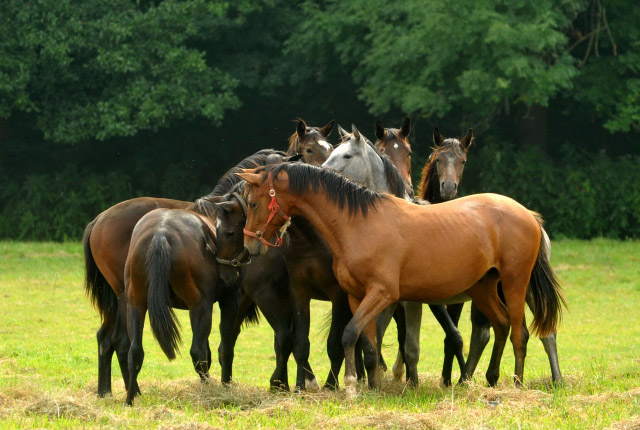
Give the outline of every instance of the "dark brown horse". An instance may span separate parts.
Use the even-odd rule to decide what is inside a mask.
[[[125,310],[118,307],[123,304],[117,300],[124,290],[124,268],[130,244],[130,239],[135,225],[144,215],[157,208],[174,209],[186,209],[192,202],[150,197],[142,197],[125,201],[111,207],[100,214],[86,227],[83,239],[85,262],[85,289],[101,316],[103,326],[97,331],[98,351],[98,395],[102,396],[111,393],[111,364],[114,351],[117,355],[125,386],[129,384],[129,372],[127,364],[127,356],[129,348],[129,339],[126,332]],[[214,199],[228,192],[239,179],[233,174],[243,169],[281,161],[286,158],[285,153],[273,150],[262,150],[244,159],[221,178],[212,192],[204,198]]]
[[[261,229],[260,235],[267,240],[284,224],[287,215],[303,215],[321,233],[333,252],[333,269],[340,284],[349,295],[349,302],[354,314],[343,335],[345,354],[345,383],[348,397],[355,394],[354,346],[362,332],[375,349],[375,317],[390,304],[400,299],[436,303],[457,302],[471,298],[491,322],[496,338],[490,366],[496,381],[499,375],[499,365],[510,327],[516,363],[514,372],[516,384],[522,384],[528,331],[524,321],[524,305],[528,284],[535,302],[532,330],[544,336],[554,331],[561,317],[562,294],[547,260],[538,216],[507,197],[491,194],[471,196],[438,205],[421,206],[387,195],[379,195],[361,187],[328,170],[300,164],[281,164],[252,170],[239,175],[249,183],[247,224],[245,230],[245,246],[254,255],[264,252],[264,244],[246,233]],[[378,377],[369,377],[369,386],[379,387]],[[501,281],[504,303],[498,295],[497,284]],[[275,206],[278,210],[276,216],[269,216]],[[368,216],[371,210],[376,212],[376,217]]]
[[[308,164],[317,165],[321,165],[333,150],[333,146],[327,142],[327,140],[336,121],[332,120],[323,127],[309,127],[302,119],[297,119],[296,133],[293,133],[289,140],[289,146],[287,152],[288,156],[300,155],[303,162]]]
[[[222,230],[216,228],[222,218],[229,217],[231,212],[224,210],[224,205],[200,199],[187,209],[156,209],[143,216],[134,228],[124,271],[125,279],[125,290],[120,299],[127,304],[127,331],[131,342],[128,354],[129,377],[126,403],[131,405],[135,396],[139,393],[137,378],[142,366],[144,355],[142,340],[145,316],[148,310],[152,331],[166,356],[172,361],[180,342],[179,328],[173,308],[188,309],[193,336],[190,352],[195,370],[203,381],[208,379],[211,362],[211,352],[208,341],[212,323],[212,307],[215,302],[219,303],[221,314],[220,330],[221,340],[219,352],[222,369],[222,382],[231,381],[233,350],[232,329],[236,314],[239,296],[238,269],[236,265],[219,263],[230,261],[244,249],[242,238],[242,216],[225,224],[235,228]]]
[[[379,153],[388,156],[394,165],[398,170],[406,185],[408,196],[414,196],[411,174],[411,160],[412,152],[409,137],[411,130],[411,122],[409,117],[405,117],[401,126],[399,129],[383,127],[381,121],[377,120],[374,127],[376,138],[375,146]]]
[[[473,141],[472,129],[461,139],[450,138],[444,139],[436,126],[433,133],[434,149],[423,169],[421,181],[419,188],[418,197],[433,203],[448,201],[456,197],[462,177],[469,147]],[[472,320],[472,334],[467,362],[461,376],[461,380],[471,379],[484,349],[490,338],[490,325],[488,319],[472,304],[471,312]],[[555,332],[541,339],[548,357],[551,369],[553,383],[560,383],[562,378],[557,355],[556,336]],[[444,383],[451,381],[451,372],[453,356],[453,347],[445,341],[445,355],[442,374]],[[447,305],[447,311],[457,326],[464,303]],[[526,301],[531,309],[534,305],[532,298],[529,294]],[[548,243],[548,237],[543,228],[543,236]],[[550,242],[546,249],[550,249]]]

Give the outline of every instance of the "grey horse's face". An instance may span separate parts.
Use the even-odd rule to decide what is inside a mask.
[[[338,145],[323,164],[323,166],[334,170],[342,174],[355,182],[365,185],[370,181],[371,171],[369,156],[367,152],[369,145],[365,137],[361,135],[355,126],[352,126],[353,132],[349,133],[340,127],[338,128],[343,141]]]

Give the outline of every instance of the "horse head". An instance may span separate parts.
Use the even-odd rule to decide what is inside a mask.
[[[331,121],[323,127],[313,127],[307,126],[303,120],[298,119],[295,133],[290,138],[290,143],[287,155],[294,155],[299,154],[303,162],[316,165],[321,165],[333,151],[333,146],[326,141],[333,128],[335,121]]]
[[[327,167],[340,173],[347,177],[351,180],[368,188],[376,190],[384,186],[385,181],[384,174],[384,168],[379,155],[371,142],[361,134],[355,125],[352,125],[352,132],[349,133],[338,125],[338,129],[342,139],[341,143],[337,146],[327,160],[323,163],[323,167]]]
[[[468,132],[462,139],[450,138],[444,139],[437,128],[439,127],[434,127],[433,136],[434,150],[424,168],[419,193],[420,197],[425,199],[433,203],[450,200],[456,197],[462,177],[467,157],[467,151],[473,140],[473,132],[470,128]]]
[[[398,170],[404,181],[409,195],[412,195],[411,160],[412,151],[408,137],[411,131],[411,122],[409,117],[405,117],[404,121],[399,129],[391,128],[384,128],[380,120],[377,120],[374,127],[375,133],[377,139],[375,145],[379,153],[387,155]]]

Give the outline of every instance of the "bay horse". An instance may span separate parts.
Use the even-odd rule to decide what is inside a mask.
[[[351,134],[338,127],[343,140],[322,166],[340,173],[355,182],[377,192],[391,192],[390,187],[405,187],[405,193],[394,193],[398,197],[409,199],[412,194],[407,192],[404,178],[392,162],[384,164],[385,159],[391,160],[385,155],[381,155],[371,143],[358,132],[357,127],[353,126]],[[417,386],[418,382],[417,364],[420,350],[419,340],[422,309],[422,303],[402,302],[405,318],[400,320],[400,326],[398,331],[400,363],[406,363],[407,373],[407,382]],[[443,305],[429,305],[432,312],[445,331],[448,344],[453,343],[452,349],[456,354],[461,369],[465,367],[462,337]],[[377,317],[377,347],[380,352],[385,330],[398,304],[394,303]],[[403,125],[406,132],[409,124],[407,117]],[[395,139],[387,137],[385,143],[390,143]],[[380,354],[379,359],[380,363],[384,363]],[[391,148],[396,149],[394,144]],[[396,376],[398,372],[396,367]]]
[[[418,197],[435,204],[451,200],[456,198],[462,178],[469,148],[474,141],[472,129],[461,139],[449,138],[445,139],[440,133],[438,127],[434,127],[433,134],[434,149],[423,169],[418,193]],[[472,377],[482,353],[490,338],[490,326],[489,321],[472,302],[471,314],[472,318],[472,334],[467,362],[460,381],[468,380]],[[557,384],[563,381],[558,361],[556,341],[556,335],[554,331],[541,339],[550,364],[553,382]],[[453,356],[452,349],[445,339],[445,355],[442,373],[443,380],[446,386],[451,383],[451,372]],[[447,311],[457,326],[463,307],[464,303],[447,305]],[[547,244],[546,248],[550,253],[550,242],[547,234],[543,227],[542,232],[543,238]],[[527,295],[527,303],[531,309],[534,305],[531,295]]]
[[[243,222],[226,222],[234,228],[222,230],[220,219],[230,216],[223,203],[200,200],[186,209],[173,209],[159,208],[148,213],[141,218],[133,229],[124,271],[125,291],[120,300],[126,303],[127,311],[126,318],[128,335],[131,341],[128,354],[129,377],[126,403],[132,406],[134,398],[139,392],[137,378],[143,364],[144,354],[142,341],[145,316],[148,309],[150,324],[154,335],[166,356],[171,360],[175,358],[180,339],[179,324],[172,308],[188,309],[193,335],[190,353],[195,371],[203,381],[208,380],[211,363],[211,352],[208,341],[212,323],[212,307],[215,302],[219,303],[221,315],[220,330],[221,340],[219,354],[222,370],[222,382],[228,382],[231,378],[233,352],[232,329],[236,314],[239,295],[238,264],[225,264],[243,251],[242,230]]]
[[[515,359],[515,384],[522,385],[528,331],[524,319],[524,305],[528,285],[534,300],[532,330],[543,336],[554,331],[561,318],[563,295],[546,257],[541,230],[541,218],[510,198],[494,194],[479,194],[436,205],[420,206],[386,194],[378,194],[360,186],[329,170],[307,165],[285,163],[245,171],[239,175],[250,185],[247,196],[248,212],[245,230],[245,246],[253,256],[266,252],[266,246],[256,236],[269,240],[290,216],[303,215],[320,232],[332,250],[334,272],[341,286],[348,293],[350,306],[354,314],[344,332],[342,341],[345,352],[345,385],[348,398],[355,396],[354,346],[360,334],[364,333],[372,348],[376,348],[375,317],[390,304],[401,299],[443,304],[471,299],[490,320],[496,337],[490,368],[492,379],[498,380],[500,361],[510,327]],[[368,379],[371,387],[379,387],[378,376]],[[502,283],[503,302],[498,294],[497,281]]]
[[[125,386],[129,384],[128,354],[130,343],[127,335],[125,318],[126,312],[118,298],[124,290],[124,268],[130,244],[130,239],[135,225],[144,215],[158,208],[175,209],[187,209],[193,202],[150,197],[139,197],[119,203],[105,210],[86,226],[83,237],[83,245],[85,264],[85,291],[100,314],[102,324],[97,333],[98,353],[98,396],[111,395],[111,366],[113,353],[116,352]],[[227,193],[240,179],[234,175],[242,169],[282,161],[288,156],[283,152],[270,149],[259,151],[244,159],[224,175],[206,199],[214,199]],[[249,317],[255,317],[254,313],[249,313]]]
[[[308,164],[319,165],[326,159],[333,150],[333,146],[327,142],[327,140],[336,122],[332,120],[323,127],[309,127],[302,119],[297,119],[296,132],[291,135],[287,152],[288,156],[300,155],[303,162]]]

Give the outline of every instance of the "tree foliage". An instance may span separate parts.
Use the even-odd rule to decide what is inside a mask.
[[[86,1],[64,0],[5,0],[0,5],[0,33],[6,36],[0,42],[0,117],[8,118],[15,111],[32,113],[36,118],[37,127],[43,131],[45,139],[70,143],[123,136],[133,136],[144,130],[155,130],[183,117],[198,115],[220,122],[226,110],[238,107],[239,102],[233,90],[238,83],[229,74],[213,65],[206,63],[203,52],[190,46],[191,40],[197,38],[203,24],[219,20],[226,11],[226,4],[201,0],[186,1],[169,0],[146,6],[127,0],[90,0]]]

